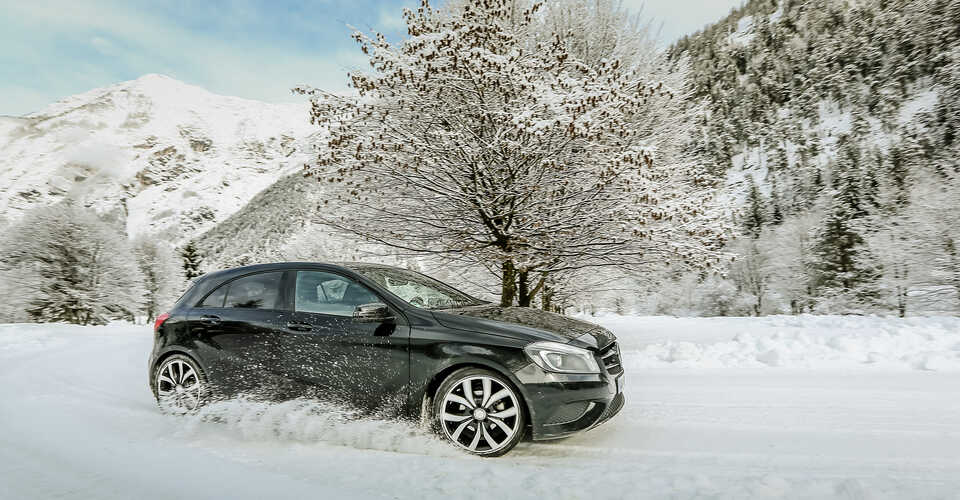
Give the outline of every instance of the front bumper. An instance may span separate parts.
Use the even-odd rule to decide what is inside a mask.
[[[623,407],[625,401],[622,391],[624,373],[613,374],[606,372],[596,375],[572,375],[543,372],[537,365],[532,364],[515,373],[523,385],[522,391],[526,397],[531,416],[532,440],[544,440],[560,438],[588,430],[605,422],[617,414]]]

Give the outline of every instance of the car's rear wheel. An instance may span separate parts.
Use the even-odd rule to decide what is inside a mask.
[[[195,411],[205,403],[207,386],[205,374],[196,362],[187,356],[179,354],[174,354],[164,359],[158,366],[155,375],[155,393],[158,403],[162,410],[175,414],[183,414]]]
[[[500,456],[511,450],[521,439],[524,431],[526,414],[518,392],[506,378],[492,371],[476,368],[466,368],[452,372],[440,386],[434,399],[434,418],[437,426],[443,435],[457,446],[471,453],[483,456]]]

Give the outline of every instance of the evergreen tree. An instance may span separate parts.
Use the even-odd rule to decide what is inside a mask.
[[[754,180],[752,176],[747,176],[748,183],[748,187],[746,203],[746,213],[744,217],[743,224],[745,232],[753,238],[758,238],[767,219],[763,196]]]
[[[859,209],[856,204],[858,198],[852,195],[849,188],[855,184],[845,183],[846,190],[837,193],[832,204],[826,213],[817,231],[812,251],[812,267],[814,271],[814,290],[821,297],[833,297],[842,296],[853,301],[849,305],[855,307],[872,304],[879,294],[875,285],[880,276],[880,270],[871,254],[857,225],[857,216]]]
[[[909,176],[903,152],[899,145],[894,145],[889,150],[887,158],[888,168],[886,177],[891,181],[895,189],[895,196],[893,201],[895,214],[908,203],[909,197]]]
[[[871,259],[862,234],[864,222],[869,214],[868,208],[870,196],[865,187],[872,187],[863,174],[858,151],[847,136],[840,138],[840,149],[834,171],[832,201],[821,224],[813,250],[817,274],[816,287],[829,293],[840,291],[845,294],[856,291],[857,296],[862,295],[864,288],[878,279],[880,273]]]
[[[777,184],[775,177],[771,184],[770,217],[770,223],[775,226],[779,225],[783,222],[784,218],[783,210],[782,210],[778,184]]]
[[[180,253],[183,263],[184,276],[186,280],[190,281],[204,274],[201,270],[202,257],[193,241],[188,241],[182,249]]]

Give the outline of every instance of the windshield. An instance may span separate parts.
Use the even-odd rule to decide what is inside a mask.
[[[389,267],[355,266],[354,270],[382,286],[395,295],[415,306],[427,309],[444,309],[482,304],[486,302],[472,297],[430,277],[411,271]]]

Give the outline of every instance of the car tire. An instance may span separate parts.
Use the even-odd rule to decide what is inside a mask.
[[[442,382],[433,398],[432,419],[438,433],[460,449],[479,456],[490,457],[500,456],[510,451],[522,438],[525,430],[527,413],[519,392],[510,381],[498,373],[480,368],[470,367],[454,371]]]
[[[157,366],[154,373],[153,392],[160,409],[166,413],[175,414],[185,414],[195,412],[209,400],[210,391],[207,377],[198,363],[188,356],[181,354],[174,354],[163,359]]]

